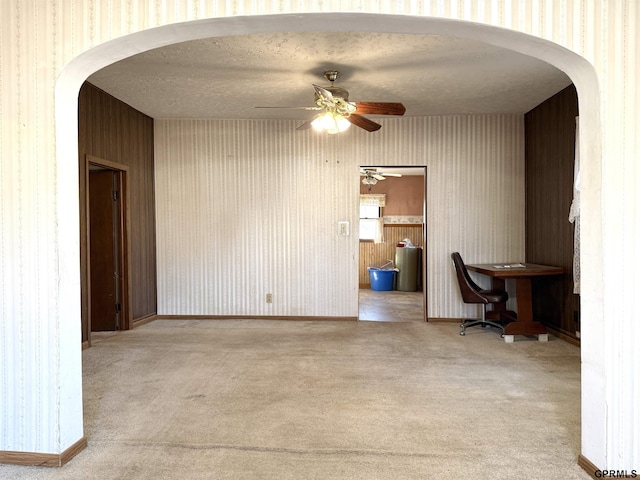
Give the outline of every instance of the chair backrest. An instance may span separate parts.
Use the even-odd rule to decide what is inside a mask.
[[[454,265],[459,286],[462,296],[463,302],[468,303],[481,303],[485,304],[489,303],[488,299],[478,293],[481,289],[471,278],[462,259],[461,255],[457,252],[453,252],[451,256]]]

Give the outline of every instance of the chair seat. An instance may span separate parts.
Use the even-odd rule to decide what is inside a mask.
[[[489,290],[481,290],[477,292],[487,299],[489,303],[500,303],[508,301],[508,295],[505,291]]]

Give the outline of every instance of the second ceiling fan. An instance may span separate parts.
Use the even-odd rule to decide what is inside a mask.
[[[371,186],[377,184],[378,181],[387,179],[385,177],[402,177],[402,174],[397,173],[385,172],[380,171],[376,168],[370,168],[364,167],[360,169],[360,174],[363,178],[362,183],[369,186],[369,190],[371,190]]]
[[[402,103],[392,102],[355,102],[349,101],[349,93],[345,88],[333,86],[340,73],[336,70],[328,70],[323,74],[332,85],[323,87],[313,84],[315,92],[315,106],[303,107],[256,107],[260,108],[287,108],[320,111],[312,119],[299,126],[296,130],[304,130],[312,127],[318,130],[334,134],[345,130],[352,124],[370,132],[379,130],[381,125],[363,116],[367,114],[376,115],[392,115],[403,116],[406,110]]]

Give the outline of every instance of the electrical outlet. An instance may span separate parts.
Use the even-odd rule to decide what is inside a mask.
[[[266,296],[266,303],[271,304],[273,300],[273,297],[271,293],[267,293]]]

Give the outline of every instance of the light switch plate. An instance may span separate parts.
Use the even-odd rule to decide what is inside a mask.
[[[344,236],[348,236],[349,234],[349,222],[347,221],[339,221],[338,224],[338,234]]]

